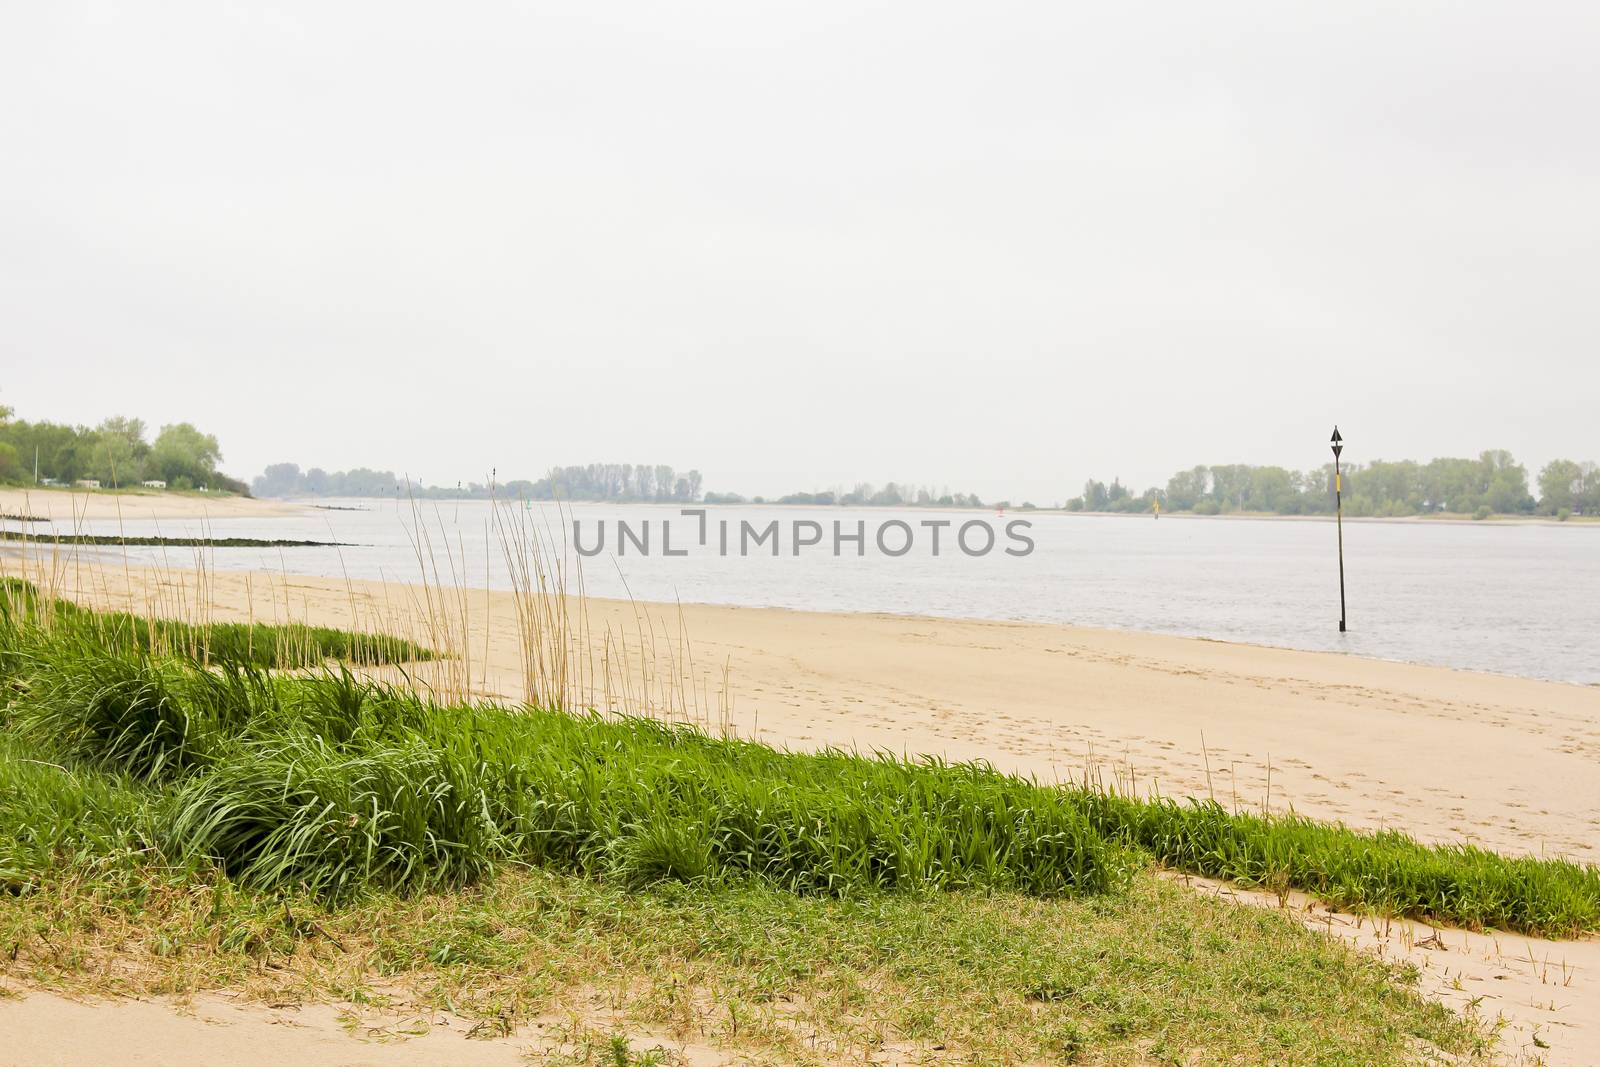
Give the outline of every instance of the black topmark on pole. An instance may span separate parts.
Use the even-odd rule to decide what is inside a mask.
[[[1331,439],[1331,445],[1335,458],[1336,523],[1338,531],[1338,550],[1340,585],[1341,613],[1339,623],[1339,632],[1346,632],[1345,581],[1342,548],[1342,474],[1340,466],[1340,456],[1343,447],[1341,434],[1335,425]]]

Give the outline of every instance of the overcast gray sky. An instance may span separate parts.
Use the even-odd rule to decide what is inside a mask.
[[[1600,4],[1262,4],[760,3],[78,3],[6,4],[0,18],[0,399],[28,417],[93,422],[116,412],[198,424],[221,437],[228,471],[249,478],[269,462],[388,467],[437,483],[604,459],[700,467],[710,487],[756,493],[892,478],[1046,502],[1075,494],[1088,475],[1146,485],[1194,462],[1321,463],[1336,419],[1356,460],[1512,450],[1532,468],[1556,455],[1600,459],[1600,63]]]

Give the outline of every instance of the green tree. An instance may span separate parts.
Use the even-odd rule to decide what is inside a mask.
[[[1439,457],[1429,462],[1422,472],[1424,495],[1427,506],[1432,510],[1468,513],[1474,512],[1481,502],[1483,488],[1479,475],[1479,465],[1468,459],[1449,457]]]
[[[217,440],[213,435],[204,434],[190,423],[180,423],[162,427],[151,448],[148,459],[148,471],[176,487],[181,480],[196,486],[211,484],[216,474],[216,466],[222,458]]]
[[[1210,473],[1206,466],[1197,466],[1189,470],[1174,475],[1169,479],[1166,495],[1166,505],[1169,510],[1186,510],[1192,508],[1207,495],[1210,487]]]
[[[1584,472],[1580,464],[1570,460],[1559,459],[1549,462],[1539,473],[1538,480],[1540,491],[1539,511],[1545,514],[1555,514],[1563,508],[1571,509],[1578,500],[1584,490]]]
[[[1489,450],[1481,454],[1480,461],[1484,467],[1485,486],[1484,501],[1493,511],[1506,514],[1531,512],[1536,504],[1529,491],[1526,468],[1515,462],[1510,453],[1504,450]]]
[[[1376,514],[1392,516],[1415,514],[1424,509],[1424,498],[1422,470],[1414,461],[1393,462],[1377,460],[1367,466],[1351,469],[1350,490],[1364,499]]]
[[[1250,510],[1287,514],[1296,512],[1297,504],[1291,473],[1282,467],[1270,466],[1252,468],[1247,496],[1247,504]]]
[[[1249,502],[1252,475],[1250,466],[1242,464],[1213,465],[1210,469],[1212,480],[1211,499],[1216,502],[1222,511],[1245,510]]]
[[[145,440],[145,425],[141,419],[116,416],[104,420],[89,439],[89,475],[110,486],[126,486],[141,481],[143,463],[151,448]]]
[[[1585,462],[1580,466],[1581,480],[1575,502],[1577,506],[1573,509],[1588,515],[1600,515],[1600,467],[1593,462]]]

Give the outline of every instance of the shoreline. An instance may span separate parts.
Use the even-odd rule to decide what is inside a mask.
[[[61,486],[0,487],[0,514],[28,516],[24,521],[47,520],[139,518],[274,517],[301,515],[313,510],[372,510],[367,507],[329,505],[318,501],[358,501],[376,506],[403,501],[415,505],[447,503],[518,504],[514,498],[440,497],[399,498],[393,497],[259,498],[234,495],[150,490],[92,490]],[[607,501],[537,500],[530,503],[542,506],[633,506],[665,508],[822,510],[976,514],[1002,513],[1014,517],[1039,516],[1152,520],[1152,512],[1076,511],[1052,507],[997,507],[832,505],[740,502],[724,503],[613,500]],[[1516,525],[1600,528],[1600,516],[1573,516],[1564,521],[1551,516],[1494,513],[1481,520],[1464,513],[1437,513],[1401,516],[1343,516],[1346,522],[1370,524],[1433,524],[1469,526]],[[1188,511],[1163,511],[1160,519],[1217,521],[1335,522],[1333,514],[1281,514],[1265,512],[1232,512],[1206,515]],[[47,505],[65,500],[72,502],[64,509]],[[30,509],[29,501],[47,506]]]
[[[1152,512],[1074,511],[1061,507],[965,507],[937,505],[833,505],[747,501],[732,503],[681,502],[648,500],[523,500],[507,497],[461,497],[398,498],[406,503],[465,503],[515,505],[522,503],[553,507],[592,506],[656,507],[671,510],[686,508],[723,509],[760,509],[978,514],[1003,513],[1012,517],[1039,515],[1079,518],[1153,519]],[[1485,525],[1588,526],[1600,527],[1600,516],[1575,515],[1564,521],[1552,516],[1494,513],[1480,520],[1468,513],[1446,512],[1400,516],[1364,516],[1344,515],[1344,522],[1375,524],[1431,524],[1481,526]],[[1188,511],[1162,511],[1161,518],[1192,520],[1319,522],[1336,522],[1333,514],[1281,514],[1270,512],[1229,512],[1209,515]],[[321,498],[258,498],[263,501],[297,508],[335,510],[370,510],[365,508],[340,508],[312,502],[319,500],[395,503],[396,497],[329,497]]]
[[[675,612],[679,606],[736,611],[749,610],[812,616],[835,616],[843,618],[873,618],[934,624],[959,623],[1054,627],[1091,635],[1125,635],[1222,645],[1241,649],[1291,653],[1420,668],[1488,678],[1521,680],[1588,691],[1600,689],[1600,681],[1582,681],[1374,655],[1361,652],[1302,647],[1294,645],[1247,641],[1198,633],[1007,617],[990,617],[970,615],[939,615],[915,612],[830,610],[826,608],[798,608],[775,604],[750,605],[725,601],[683,599],[675,603],[656,601],[627,601],[590,595],[592,602],[635,603],[644,608]],[[25,565],[39,558],[33,546],[55,547],[48,533],[25,539],[0,539],[0,572],[6,572],[6,564]],[[121,542],[65,543],[61,546],[97,566],[121,565],[115,552]],[[344,580],[296,572],[269,572],[220,569],[218,573],[270,575],[273,579],[305,579],[313,581],[340,581]],[[293,542],[294,547],[364,547],[356,544],[330,542]],[[373,579],[358,579],[367,584],[406,586],[417,584],[408,580],[384,582]],[[510,589],[475,587],[472,592],[510,595]],[[202,546],[208,550],[258,546],[217,544]],[[137,545],[137,539],[130,537],[127,544]]]
[[[26,516],[53,522],[70,522],[78,520],[233,518],[270,518],[304,514],[305,508],[283,501],[269,501],[233,495],[147,491],[115,491],[74,489],[66,487],[0,487],[0,513]]]

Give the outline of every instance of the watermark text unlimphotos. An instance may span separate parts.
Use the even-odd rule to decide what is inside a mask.
[[[724,556],[878,555],[895,558],[911,555],[983,557],[993,553],[1016,557],[1028,557],[1035,548],[1029,520],[1013,519],[999,524],[984,518],[965,519],[931,518],[912,521],[896,518],[870,524],[864,519],[849,520],[710,518],[706,508],[681,509],[679,519],[597,520],[572,519],[573,544],[580,556],[594,557],[609,549],[617,555],[680,557],[708,553]]]

